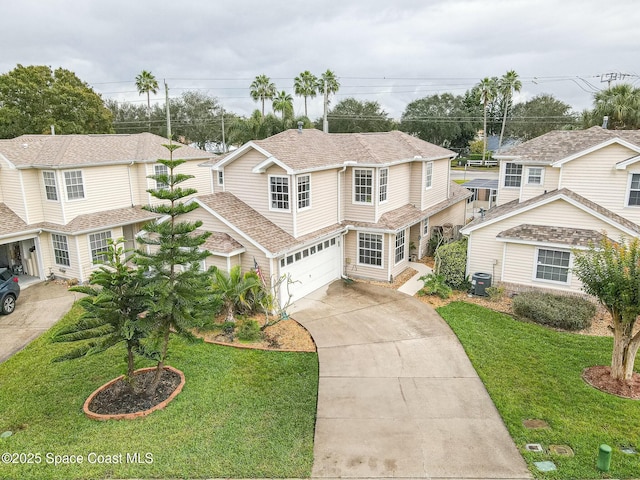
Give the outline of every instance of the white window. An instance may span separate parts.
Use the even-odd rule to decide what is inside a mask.
[[[310,207],[310,175],[303,175],[297,177],[297,184],[298,208],[299,210]]]
[[[373,171],[369,169],[354,169],[354,203],[363,203],[370,204],[372,203],[373,181]]]
[[[395,262],[396,264],[405,259],[405,229],[396,234],[395,257]]]
[[[433,183],[433,162],[428,162],[426,163],[425,164],[425,189],[428,189],[432,187]]]
[[[160,164],[154,166],[154,171],[156,176],[166,176],[169,174],[167,165]],[[169,188],[169,183],[156,179],[156,190],[163,190]]]
[[[56,183],[55,172],[51,171],[42,171],[46,195],[47,199],[57,201],[58,199],[57,187]]]
[[[538,249],[537,254],[537,261],[535,278],[541,280],[545,280],[563,283],[568,283],[568,279],[570,264],[570,252],[560,250]]]
[[[542,167],[528,167],[527,172],[527,184],[541,185],[543,182],[543,171],[544,171]]]
[[[640,174],[632,174],[630,179],[629,190],[628,202],[628,206],[636,206],[640,205]]]
[[[381,234],[364,233],[360,232],[358,239],[358,263],[361,264],[382,267],[383,243],[383,238]]]
[[[379,202],[382,203],[387,201],[388,183],[388,169],[384,168],[379,171]]]
[[[83,179],[81,171],[77,170],[78,171],[68,171],[64,172],[65,181],[67,193],[67,199],[70,200],[77,199],[81,199],[85,198],[83,184]]]
[[[220,186],[224,185],[224,174],[222,170],[219,170],[218,173],[217,177],[218,179],[218,185],[220,185]]]
[[[270,176],[270,189],[271,209],[278,210],[289,210],[289,181],[288,177],[280,176]]]
[[[57,265],[70,266],[70,262],[69,251],[68,247],[67,236],[64,235],[52,234],[52,241],[54,253],[55,262]]]
[[[428,219],[425,219],[423,222],[423,235],[427,236],[429,228],[429,223]]]
[[[521,187],[522,170],[522,166],[514,163],[505,163],[505,170],[504,187]]]
[[[111,231],[105,231],[92,234],[89,237],[92,261],[94,264],[101,263],[107,260],[107,256],[103,252],[107,251],[108,244],[107,239],[111,238]]]

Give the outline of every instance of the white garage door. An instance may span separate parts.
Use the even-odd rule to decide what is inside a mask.
[[[341,250],[339,237],[335,237],[292,253],[281,259],[281,273],[290,275],[291,280],[295,282],[289,286],[289,293],[293,294],[292,301],[296,301],[315,290],[340,277],[340,266]],[[287,296],[286,289],[283,287],[282,297]],[[286,301],[285,297],[281,300]]]

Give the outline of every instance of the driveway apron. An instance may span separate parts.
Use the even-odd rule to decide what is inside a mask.
[[[513,479],[531,478],[523,460],[457,338],[435,310],[416,299],[393,290],[362,283],[347,285],[339,280],[295,303],[291,312],[293,317],[309,330],[317,345],[320,368],[319,391],[312,478],[375,478],[402,477],[406,478]]]

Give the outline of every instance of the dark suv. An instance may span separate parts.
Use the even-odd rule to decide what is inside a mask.
[[[2,267],[0,270],[0,313],[5,314],[9,314],[13,312],[15,308],[16,301],[20,294],[20,288],[17,276],[13,275],[9,269]]]

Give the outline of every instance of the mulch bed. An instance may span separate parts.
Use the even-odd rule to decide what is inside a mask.
[[[610,374],[610,366],[593,366],[584,370],[582,374],[582,378],[593,387],[610,394],[629,399],[640,400],[640,374],[634,373],[632,377],[629,381],[625,382],[612,378]]]
[[[89,410],[94,413],[105,415],[124,414],[134,413],[150,409],[167,399],[176,389],[181,382],[181,377],[177,373],[167,370],[163,371],[158,387],[154,395],[149,397],[144,394],[144,390],[153,380],[156,369],[135,374],[136,384],[136,390],[142,392],[137,394],[124,379],[119,380],[97,394],[89,405]]]

